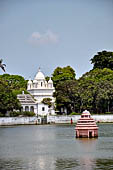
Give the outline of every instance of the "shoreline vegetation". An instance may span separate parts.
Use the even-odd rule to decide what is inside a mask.
[[[34,112],[26,111],[21,112],[19,111],[12,111],[14,112],[9,112],[8,114],[4,116],[4,114],[0,113],[0,118],[15,117],[35,117],[35,113]],[[81,113],[77,113],[73,112],[69,114],[68,115],[64,113],[60,114],[52,115],[58,117],[68,116],[72,117],[71,116],[81,115]],[[111,112],[108,112],[104,113],[98,113],[94,114],[96,113],[91,113],[91,115],[100,115],[98,116],[105,115],[113,115],[113,113]],[[45,116],[40,116],[39,114],[39,117],[47,117]]]
[[[88,72],[84,73],[79,79],[76,79],[76,73],[74,69],[70,66],[62,67],[58,67],[54,70],[51,78],[53,82],[55,89],[53,96],[56,99],[55,104],[55,110],[56,110],[63,115],[64,113],[67,115],[74,112],[77,114],[82,113],[83,110],[88,110],[93,116],[93,113],[100,115],[101,114],[113,114],[113,52],[104,50],[104,51],[99,52],[90,60],[93,65],[93,69]],[[22,108],[20,103],[18,99],[17,100],[17,95],[22,93],[23,90],[27,95],[27,84],[28,80],[25,80],[23,76],[16,75],[2,74],[4,75],[0,75],[0,116],[2,117],[6,116],[11,113],[15,110],[19,110],[21,112]],[[0,59],[0,65],[1,69],[5,72],[3,61],[4,60]],[[46,103],[49,107],[50,102]],[[48,76],[47,75],[46,80],[48,80]],[[10,116],[14,116],[13,114]]]

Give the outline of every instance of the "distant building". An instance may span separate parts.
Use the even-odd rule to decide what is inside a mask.
[[[55,113],[54,107],[55,99],[53,96],[53,93],[55,90],[53,86],[53,81],[51,79],[47,82],[45,79],[45,77],[43,73],[42,73],[40,69],[39,68],[38,72],[35,77],[33,81],[31,80],[29,80],[27,86],[27,90],[33,97],[33,98],[29,95],[24,94],[18,95],[18,99],[19,99],[24,111],[33,111],[37,114],[35,115],[40,115],[42,116],[47,115],[49,114],[54,115]],[[43,104],[42,101],[45,98],[51,98],[52,106],[49,108],[47,104]]]

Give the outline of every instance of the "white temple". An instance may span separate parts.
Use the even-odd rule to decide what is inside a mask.
[[[29,80],[27,86],[27,90],[34,98],[35,99],[38,106],[37,109],[37,113],[35,114],[42,115],[53,114],[55,113],[54,109],[54,105],[55,99],[53,96],[53,93],[55,90],[53,86],[53,82],[50,77],[50,80],[48,82],[45,80],[45,76],[44,75],[40,70],[39,68],[38,72],[35,77],[33,81],[31,80]],[[44,98],[51,98],[52,106],[50,109],[48,106],[48,105],[43,104],[42,101]]]
[[[53,86],[53,81],[51,79],[47,82],[44,75],[40,70],[39,68],[38,72],[35,77],[33,81],[31,80],[29,80],[27,86],[27,90],[33,97],[33,98],[28,94],[24,94],[24,93],[20,95],[18,95],[18,99],[19,99],[22,106],[23,111],[35,111],[33,112],[37,115],[41,115],[42,116],[47,115],[49,114],[54,115],[55,113],[54,107],[55,99],[53,96],[53,91],[54,93],[55,89]],[[52,100],[51,99],[52,106],[49,108],[47,104],[43,104],[42,101],[45,98],[51,98]]]

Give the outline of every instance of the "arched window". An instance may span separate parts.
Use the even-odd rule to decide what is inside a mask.
[[[41,88],[43,86],[43,82],[41,82]]]
[[[25,111],[29,111],[29,107],[27,106],[25,106]]]
[[[45,111],[45,107],[42,107],[42,111]]]
[[[30,108],[31,113],[32,112],[34,112],[34,107],[32,105]]]

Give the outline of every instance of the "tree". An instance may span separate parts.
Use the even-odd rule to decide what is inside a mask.
[[[75,80],[75,75],[76,77],[75,71],[69,66],[65,67],[62,67],[64,68],[58,67],[56,68],[53,73],[52,79],[55,87],[57,86],[57,85],[60,81],[71,80]]]
[[[16,96],[13,92],[9,85],[8,86],[8,82],[7,81],[0,78],[0,112],[4,115],[9,111],[13,111],[15,109],[17,110],[21,108],[21,106],[19,102],[19,101]]]
[[[47,82],[49,81],[50,77],[48,76],[45,77],[45,78]]]
[[[3,68],[7,65],[1,63],[4,61],[1,59],[0,60],[0,67],[5,73],[5,68]]]
[[[77,111],[79,110],[79,106],[77,104],[79,103],[79,99],[78,88],[77,80],[68,80],[64,81],[61,81],[59,84],[58,82],[57,89],[54,94],[54,96],[56,99],[56,106],[59,111],[62,112],[62,109],[64,113],[66,110],[67,114],[69,114],[74,111],[78,112]]]
[[[113,83],[111,81],[105,80],[106,81],[101,80],[98,85],[98,90],[99,88],[96,100],[97,109],[101,111],[102,113],[105,112],[109,112],[111,111],[112,113],[113,109]]]
[[[52,101],[51,103],[52,99],[50,98],[44,98],[42,101],[43,104],[47,104],[49,108],[52,106]]]
[[[2,74],[4,75],[0,75],[0,112],[4,114],[4,116],[6,112],[9,111],[17,110],[21,108],[21,106],[17,98],[17,94],[23,93],[21,92],[24,91],[26,93],[28,93],[26,89],[27,83],[27,82],[22,76],[16,75]]]
[[[25,93],[28,93],[26,89],[27,87],[27,80],[25,80],[22,76],[16,75],[2,74],[4,75],[0,75],[0,78],[7,82],[8,83],[8,87],[9,85],[12,90],[16,95],[22,93],[22,91],[25,91]]]
[[[81,101],[81,110],[85,109],[89,109],[91,111],[89,112],[98,113],[103,113],[111,111],[112,113],[113,109],[113,75],[113,71],[109,69],[105,68],[103,69],[96,69],[92,70],[89,72],[85,74],[78,80],[79,82],[79,90]]]
[[[113,70],[113,52],[101,51],[103,52],[98,52],[97,55],[94,56],[91,60],[91,64],[95,65],[93,67],[93,69],[97,68],[101,69],[105,68],[109,68],[109,69]]]
[[[68,113],[72,111],[75,105],[74,104],[74,100],[72,96],[73,96],[73,92],[71,92],[75,89],[72,90],[71,88],[73,88],[75,81],[75,77],[76,75],[74,69],[69,66],[68,66],[61,68],[62,67],[57,67],[54,71],[52,75],[53,75],[52,78],[55,89],[54,97],[56,98],[56,107],[61,113],[62,111],[60,110],[64,110],[66,109]]]

